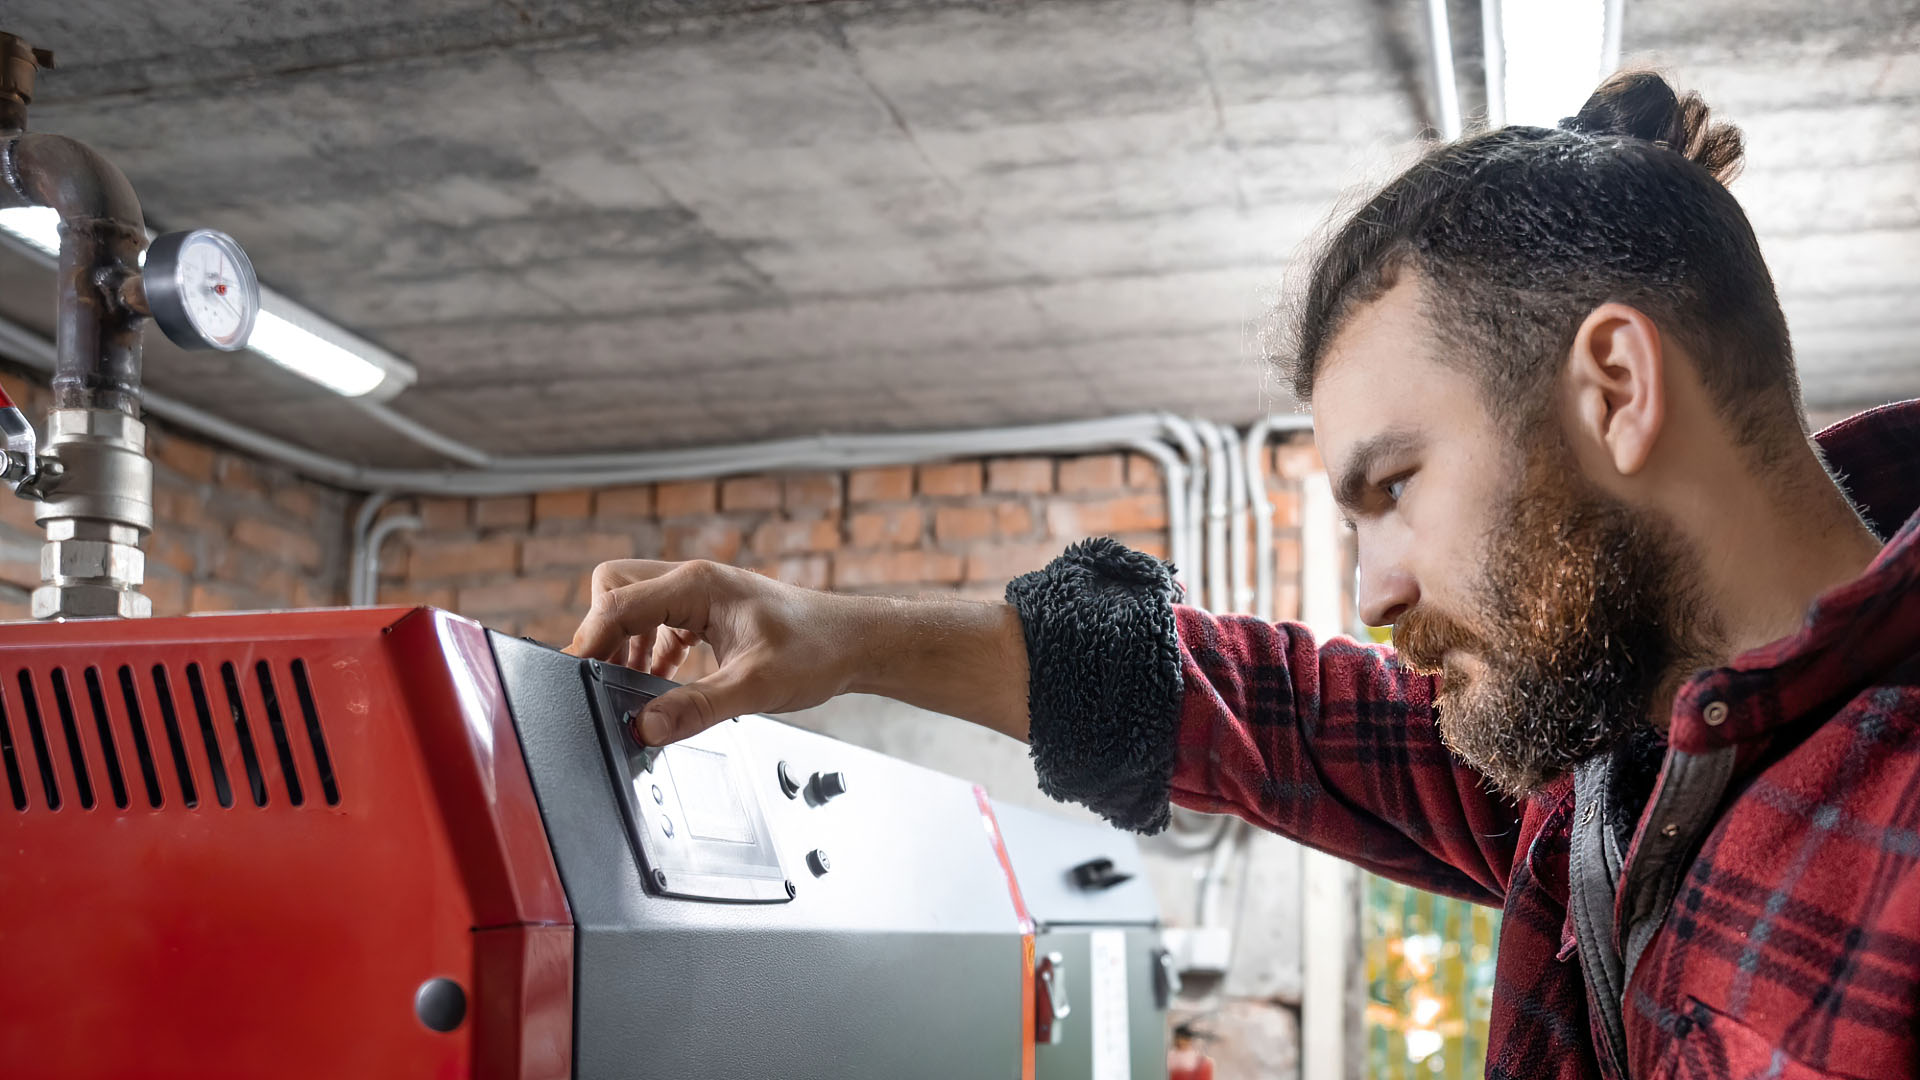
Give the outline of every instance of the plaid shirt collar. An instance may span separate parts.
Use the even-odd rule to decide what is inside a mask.
[[[1845,698],[1878,681],[1889,665],[1914,655],[1920,640],[1920,399],[1881,407],[1851,418],[1815,436],[1830,464],[1852,494],[1864,520],[1881,537],[1892,536],[1861,577],[1825,592],[1810,608],[1798,633],[1739,656],[1726,666],[1698,673],[1683,686],[1675,701],[1669,740],[1676,749],[1696,753],[1754,740],[1801,719],[1828,702]]]

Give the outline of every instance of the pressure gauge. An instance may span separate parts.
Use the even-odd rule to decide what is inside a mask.
[[[203,229],[166,234],[155,239],[148,249],[142,276],[148,307],[158,326],[171,341],[183,348],[231,351],[245,348],[259,309],[259,286],[249,259],[233,237],[215,230]]]

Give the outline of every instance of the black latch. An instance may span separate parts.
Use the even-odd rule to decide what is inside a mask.
[[[1075,866],[1071,872],[1072,879],[1079,888],[1090,891],[1107,889],[1131,879],[1132,875],[1117,871],[1112,860],[1105,858],[1096,858]]]

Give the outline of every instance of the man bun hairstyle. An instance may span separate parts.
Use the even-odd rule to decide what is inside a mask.
[[[1789,446],[1804,445],[1804,423],[1786,323],[1750,223],[1726,186],[1741,166],[1744,145],[1737,127],[1710,121],[1710,109],[1697,94],[1680,95],[1656,72],[1616,73],[1558,128],[1515,126],[1480,132],[1437,146],[1371,198],[1338,228],[1314,259],[1281,362],[1300,401],[1310,400],[1318,368],[1333,340],[1355,313],[1410,275],[1419,285],[1421,307],[1439,339],[1438,357],[1478,378],[1494,416],[1519,432],[1531,432],[1546,418],[1553,387],[1580,324],[1600,303],[1621,302],[1639,309],[1690,355],[1707,390],[1740,439],[1769,464]]]

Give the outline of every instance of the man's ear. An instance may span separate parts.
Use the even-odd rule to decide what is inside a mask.
[[[1567,358],[1566,385],[1572,407],[1572,438],[1605,456],[1621,476],[1637,474],[1645,465],[1663,429],[1666,415],[1665,358],[1659,329],[1645,313],[1626,304],[1611,302],[1596,307],[1579,326]]]

